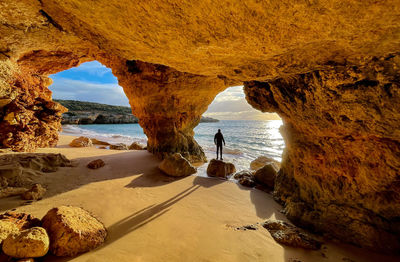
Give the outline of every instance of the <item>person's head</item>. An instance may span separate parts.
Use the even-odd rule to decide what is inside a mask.
[[[218,133],[221,133],[221,131],[222,130],[218,129]]]

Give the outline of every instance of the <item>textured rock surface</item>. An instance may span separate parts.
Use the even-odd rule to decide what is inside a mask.
[[[235,173],[234,178],[237,179],[240,184],[247,187],[254,187],[256,184],[255,178],[252,172],[244,170],[245,171],[242,171]]]
[[[87,166],[88,168],[93,169],[97,169],[102,167],[106,164],[105,163],[102,159],[97,159],[95,160],[94,160],[88,163]]]
[[[2,220],[0,220],[0,245],[10,234],[14,233],[18,233],[20,231],[17,225],[14,223],[10,221]]]
[[[275,197],[284,202],[288,217],[298,224],[322,231],[328,232],[334,236],[356,244],[376,249],[398,252],[400,248],[400,200],[399,176],[400,172],[400,111],[400,88],[399,79],[400,57],[394,54],[385,58],[366,61],[362,66],[336,65],[329,70],[316,71],[288,79],[279,79],[268,82],[247,82],[245,89],[247,99],[253,106],[263,111],[277,111],[283,118],[285,123],[281,131],[286,143],[281,170],[277,178],[275,189]]]
[[[38,200],[42,199],[47,190],[40,184],[34,184],[32,187],[32,188],[25,192],[21,195],[22,199],[27,200]]]
[[[235,166],[231,163],[220,160],[212,159],[208,165],[207,168],[207,175],[211,177],[217,177],[226,178],[236,172],[236,170]]]
[[[129,146],[129,150],[144,150],[145,147],[142,145],[136,142],[134,142]]]
[[[257,158],[250,163],[250,169],[255,170],[257,170],[265,166],[266,164],[273,163],[278,170],[279,170],[280,166],[280,162],[277,161],[271,158],[265,156],[261,156]]]
[[[8,211],[0,215],[0,221],[5,221],[10,222],[16,225],[19,229],[20,230],[24,230],[33,227],[40,226],[41,221],[30,214],[13,212],[12,211]]]
[[[263,223],[263,227],[267,229],[275,240],[276,241],[281,244],[293,247],[306,249],[317,250],[321,248],[321,242],[315,239],[308,234],[292,225],[289,224],[283,221],[276,220],[268,220]]]
[[[196,173],[196,168],[192,166],[188,160],[182,157],[182,155],[178,153],[176,153],[172,155],[167,157],[159,164],[158,168],[166,174],[170,176],[179,177],[187,176]]]
[[[0,155],[0,188],[4,188],[8,186],[13,187],[30,187],[38,175],[45,173],[57,171],[59,167],[64,167],[71,166],[71,162],[63,154],[43,153],[28,153],[24,154],[10,154]]]
[[[176,152],[191,160],[205,160],[204,153],[193,138],[193,128],[214,97],[227,86],[238,85],[245,81],[248,101],[262,111],[277,112],[283,117],[285,124],[283,131],[287,147],[277,181],[276,197],[285,202],[288,215],[299,223],[330,233],[344,240],[364,246],[389,251],[400,251],[399,224],[399,80],[400,13],[398,0],[374,1],[339,0],[323,1],[253,1],[249,0],[193,1],[146,1],[136,2],[109,0],[99,0],[94,8],[91,1],[67,0],[16,1],[7,0],[0,2],[0,124],[0,146],[20,151],[30,151],[38,147],[55,145],[61,113],[64,109],[50,101],[51,95],[47,87],[50,83],[48,75],[76,66],[85,61],[98,60],[113,70],[129,99],[133,111],[148,137],[148,150],[161,156]]]
[[[97,145],[106,145],[106,146],[110,145],[110,143],[96,139],[97,138],[91,138],[92,144]]]
[[[115,150],[128,150],[128,146],[127,145],[122,143],[120,143],[116,144],[110,145],[110,149]]]
[[[9,256],[16,258],[26,258],[41,257],[47,254],[49,247],[49,238],[45,229],[41,227],[32,227],[34,228],[27,229],[17,233],[11,234],[6,238],[3,242],[2,248],[3,252]]]
[[[83,252],[86,252],[97,247],[103,243],[107,234],[105,227],[95,218],[82,208],[69,206],[63,206],[51,209],[42,219],[42,225],[48,232],[50,239],[50,251],[57,256],[73,256]]]
[[[69,146],[74,147],[89,147],[93,145],[93,144],[90,138],[85,137],[81,136],[81,137],[74,139],[70,142]]]
[[[276,167],[274,163],[270,163],[259,169],[254,173],[255,180],[259,183],[264,185],[268,187],[270,189],[274,189],[275,182],[277,174],[278,169]]]

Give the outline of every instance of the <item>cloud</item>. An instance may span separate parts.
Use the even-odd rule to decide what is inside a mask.
[[[128,100],[122,89],[118,84],[100,83],[93,83],[84,81],[61,78],[57,78],[54,82],[49,88],[53,93],[53,99],[64,99],[84,101],[94,102],[107,104],[114,105],[118,105],[129,106]]]

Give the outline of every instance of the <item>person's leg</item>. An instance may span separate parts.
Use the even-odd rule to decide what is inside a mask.
[[[220,146],[220,160],[223,160],[222,155],[222,143]]]
[[[218,160],[218,155],[219,149],[219,145],[217,145],[217,149],[216,153],[217,155],[216,159]]]

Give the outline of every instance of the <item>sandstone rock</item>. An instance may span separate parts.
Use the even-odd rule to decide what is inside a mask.
[[[10,234],[3,242],[2,248],[4,253],[11,257],[18,258],[27,258],[40,257],[45,256],[49,249],[49,238],[45,229],[40,227],[33,227],[14,234]]]
[[[207,168],[207,175],[213,177],[217,177],[226,178],[232,174],[236,171],[235,166],[231,163],[220,160],[212,159],[209,164]]]
[[[145,146],[142,145],[136,142],[134,142],[129,146],[129,150],[144,150]]]
[[[70,142],[69,146],[74,147],[89,147],[93,145],[91,139],[86,137],[81,136],[81,137],[75,139]]]
[[[234,178],[237,179],[240,184],[247,187],[253,187],[257,184],[256,183],[254,176],[250,171],[244,170],[237,173],[235,173]]]
[[[257,170],[263,167],[267,164],[272,163],[273,163],[279,171],[280,167],[280,162],[277,161],[272,158],[270,158],[265,156],[261,156],[257,158],[250,163],[250,169],[255,170]]]
[[[161,171],[170,176],[178,177],[187,176],[193,174],[197,172],[196,168],[192,166],[188,160],[182,157],[180,153],[176,153],[170,156],[169,156],[162,161],[158,166]]]
[[[43,153],[38,153],[36,154],[30,153],[28,154],[8,154],[0,156],[0,168],[1,180],[0,178],[1,187],[30,187],[37,176],[42,174],[42,172],[54,172],[60,167],[71,166],[71,162],[63,154]]]
[[[108,148],[104,146],[100,146],[99,149],[106,149]]]
[[[8,211],[0,215],[0,221],[10,222],[16,225],[19,229],[20,230],[24,230],[29,228],[34,227],[40,226],[41,222],[38,218],[36,218],[30,214],[13,212],[14,211]]]
[[[12,222],[11,221],[1,220],[0,221],[0,243],[1,245],[2,241],[6,239],[9,235],[13,233],[17,233],[20,231],[18,226]]]
[[[289,224],[283,221],[275,220],[267,220],[262,226],[267,229],[275,240],[276,241],[281,244],[293,247],[306,249],[317,250],[321,248],[321,242],[311,237],[311,236],[292,225]]]
[[[106,164],[105,163],[102,159],[97,159],[95,160],[94,160],[88,163],[87,166],[88,168],[93,169],[97,169],[102,167]]]
[[[34,184],[31,189],[27,191],[21,195],[22,199],[27,200],[38,200],[42,199],[47,190],[39,184]]]
[[[42,219],[42,225],[48,232],[50,239],[50,251],[57,256],[73,256],[83,252],[86,252],[97,247],[103,243],[107,234],[105,227],[95,218],[82,208],[69,206],[63,206],[51,209]]]
[[[21,187],[5,187],[7,188],[2,188],[0,191],[0,199],[12,196],[20,195],[26,192],[27,190],[27,188]]]
[[[269,164],[268,164],[261,168],[257,170],[254,174],[255,179],[257,182],[262,184],[266,186],[271,189],[273,189],[275,184],[275,180],[277,175],[277,171],[278,171],[276,167],[273,163]]]
[[[107,146],[111,144],[110,143],[96,139],[97,138],[91,138],[92,144],[97,145],[103,145]]]
[[[122,143],[117,143],[119,144],[110,145],[110,149],[115,150],[128,150],[128,146],[127,145]]]

